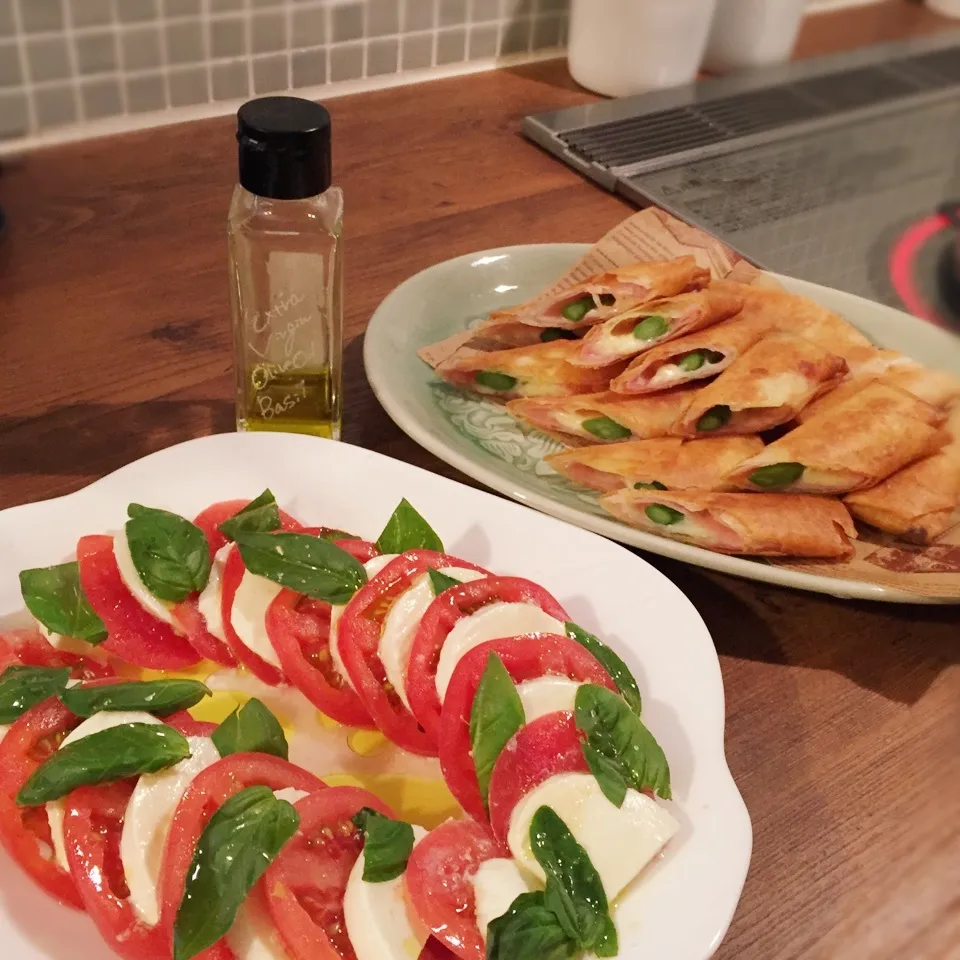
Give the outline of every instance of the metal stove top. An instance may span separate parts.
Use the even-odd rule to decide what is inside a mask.
[[[960,330],[960,288],[950,211],[960,199],[960,30],[955,32],[798,63],[750,74],[530,117],[523,122],[526,135],[605,187],[643,205],[653,203],[711,232],[760,266],[863,295]]]

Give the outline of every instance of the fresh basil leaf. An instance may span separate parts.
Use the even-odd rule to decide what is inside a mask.
[[[560,926],[568,936],[587,951],[609,940],[611,924],[607,899],[601,880],[587,853],[574,837],[564,822],[552,808],[543,805],[535,813],[531,822],[530,835],[531,850],[545,872],[544,905],[554,913]]]
[[[208,543],[205,535],[201,529],[181,516],[167,511],[131,504],[128,508],[129,519],[125,526],[125,532],[134,565],[142,581],[155,597],[170,602],[179,602],[205,587],[209,577],[211,562]]]
[[[235,540],[238,533],[261,532],[267,532],[279,529],[281,525],[279,509],[274,496],[268,488],[260,495],[235,514],[220,524],[217,530],[230,540]]]
[[[0,724],[11,724],[30,708],[52,696],[60,694],[65,688],[70,676],[70,668],[51,668],[13,665],[6,668],[0,676]]]
[[[489,923],[486,933],[486,960],[576,960],[583,955],[579,944],[568,936],[560,925],[556,916],[545,904],[543,891],[519,894],[507,912]]]
[[[37,806],[65,796],[80,786],[108,782],[161,770],[191,756],[190,747],[185,737],[172,727],[162,724],[129,723],[91,734],[62,747],[36,769],[19,791],[15,802],[22,806]]]
[[[469,727],[473,759],[481,795],[486,805],[490,779],[494,765],[507,742],[526,723],[523,705],[512,679],[497,654],[491,652],[477,688],[471,709]]]
[[[602,753],[588,741],[582,744],[582,752],[590,770],[607,799],[619,809],[625,800],[628,784],[617,761],[611,759]]]
[[[275,534],[259,533],[242,533],[237,536],[236,542],[246,568],[252,573],[262,576],[296,592],[334,604],[345,604],[367,580],[363,565],[346,551],[326,540],[306,534],[280,532]]]
[[[425,520],[407,500],[403,498],[375,543],[383,554],[397,554],[416,549],[427,549],[442,553],[444,549],[442,542],[436,533]]]
[[[268,786],[254,786],[242,790],[226,801],[213,815],[201,834],[187,876],[183,895],[173,927],[173,960],[189,960],[219,941],[233,925],[239,910],[251,890],[286,844],[296,833],[301,820],[293,804],[275,797]]]
[[[639,716],[642,704],[638,686],[628,667],[614,651],[595,636],[589,633],[574,623],[566,622],[565,629],[567,636],[577,642],[591,653],[607,671],[630,708]]]
[[[596,957],[600,958],[615,957],[619,954],[618,932],[612,916],[608,915],[604,922],[604,931],[597,943],[593,946],[593,951]]]
[[[586,734],[585,757],[606,796],[614,802],[613,795],[620,795],[619,786],[610,781],[605,782],[597,771],[608,772],[615,768],[620,778],[629,786],[639,791],[648,789],[665,799],[671,799],[669,766],[662,749],[650,732],[620,697],[605,688],[591,684],[582,684],[577,691],[575,701],[575,720],[578,728]],[[598,755],[604,758],[602,763],[597,759]],[[593,756],[597,769],[590,760]]]
[[[366,882],[377,883],[393,880],[404,874],[414,843],[414,832],[412,826],[406,822],[394,820],[368,807],[363,807],[351,820],[365,835],[363,851],[364,865],[362,879]]]
[[[51,632],[83,640],[95,645],[106,639],[107,633],[104,624],[89,604],[80,584],[78,563],[74,561],[49,567],[23,570],[19,575],[21,591],[26,607],[35,618]]]
[[[428,574],[435,597],[448,589],[455,586],[459,585],[463,582],[438,570],[429,567]]]
[[[273,755],[286,760],[289,752],[288,745],[282,726],[269,709],[258,698],[252,698],[242,706],[236,709],[213,731],[211,738],[221,757],[240,752],[259,752]]]
[[[186,679],[165,679],[152,681],[129,681],[86,687],[79,686],[65,690],[61,697],[65,706],[77,716],[89,717],[96,713],[106,711],[142,711],[163,716],[194,706],[211,693],[208,687],[199,681]]]
[[[340,529],[332,528],[324,529],[313,535],[321,539],[329,541],[350,540],[362,539],[356,535]]]

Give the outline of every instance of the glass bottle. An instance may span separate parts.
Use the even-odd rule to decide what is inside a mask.
[[[305,433],[339,440],[341,427],[342,336],[342,191],[331,183],[331,118],[325,107],[296,97],[267,97],[249,101],[238,111],[239,179],[230,208],[228,225],[231,295],[235,349],[238,430],[266,430]]]

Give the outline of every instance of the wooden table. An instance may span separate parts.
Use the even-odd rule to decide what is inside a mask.
[[[753,860],[740,908],[718,956],[727,960],[943,960],[960,957],[960,720],[957,664],[960,634],[958,608],[918,608],[846,602],[734,579],[649,557],[691,597],[713,634],[721,658],[728,704],[727,744],[730,764],[753,818],[755,837]],[[0,250],[0,507],[67,493],[146,453],[191,437],[234,429],[224,228],[236,168],[231,119],[220,119],[57,148],[31,156],[0,179],[0,201],[10,214],[10,232]],[[522,139],[518,132],[523,115],[590,101],[559,62],[330,101],[335,123],[336,176],[348,196],[346,440],[457,477],[403,435],[379,407],[362,373],[361,334],[376,305],[398,282],[440,259],[491,246],[526,242],[594,241],[630,210]],[[799,47],[803,56],[950,26],[911,3],[893,2],[810,19]]]

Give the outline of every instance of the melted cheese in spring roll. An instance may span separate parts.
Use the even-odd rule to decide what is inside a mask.
[[[501,313],[512,314],[518,321],[536,326],[573,329],[601,322],[633,305],[673,296],[688,290],[699,289],[710,281],[710,271],[698,267],[692,255],[669,261],[640,263],[622,267],[593,277],[556,295],[541,297]]]
[[[594,392],[605,389],[611,378],[623,369],[623,365],[597,369],[578,367],[570,362],[571,357],[580,347],[575,341],[557,340],[516,348],[484,352],[472,351],[453,357],[438,367],[436,372],[448,382],[481,394],[510,398],[521,397],[561,397]]]
[[[775,332],[755,344],[714,381],[699,392],[679,423],[677,432],[685,436],[757,433],[788,422],[816,396],[834,387],[847,372],[846,362],[805,338]]]
[[[609,392],[559,399],[520,399],[507,403],[507,410],[513,416],[547,432],[585,439],[594,442],[615,443],[625,440],[667,436],[678,418],[689,403],[695,391],[688,389],[678,389],[643,398],[625,398]]]
[[[936,407],[945,407],[960,396],[960,381],[946,372],[927,368],[895,351],[871,349],[863,355],[850,361],[850,377],[834,390],[816,400],[800,413],[798,420],[802,422],[848,399],[875,379],[905,391]]]
[[[849,513],[840,501],[826,498],[779,494],[762,495],[737,493],[697,492],[665,492],[645,490],[622,490],[601,498],[600,503],[617,518],[640,529],[726,554],[831,558],[846,558],[853,554],[852,540],[858,536]]]
[[[949,438],[949,434],[939,428],[945,418],[943,413],[904,391],[878,382],[874,382],[846,401],[809,420],[765,448],[761,453],[739,465],[728,477],[737,488],[758,491],[777,490],[797,493],[832,494],[847,493],[876,485],[898,470],[937,451]]]
[[[637,395],[652,393],[690,382],[716,376],[729,367],[738,357],[761,339],[773,326],[772,316],[753,315],[749,317],[738,316],[702,331],[654,347],[635,358],[621,375],[611,381],[611,389],[619,393]]]
[[[551,455],[545,459],[554,469],[574,481],[604,492],[624,488],[686,490],[707,490],[730,489],[724,477],[739,463],[763,449],[763,442],[757,437],[733,436],[686,441],[676,436],[583,447]]]
[[[744,301],[741,296],[724,288],[708,287],[703,290],[684,294],[632,308],[617,316],[592,327],[582,341],[580,354],[574,362],[584,366],[597,367],[619,360],[633,357],[658,345],[698,331],[727,319],[739,312]]]

